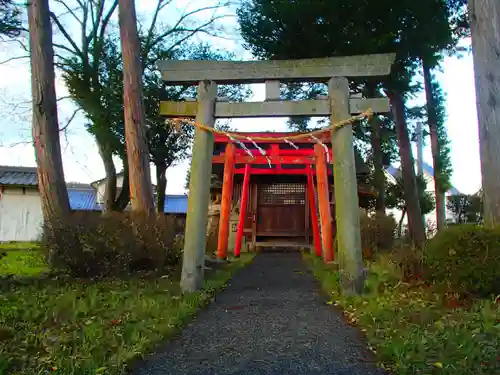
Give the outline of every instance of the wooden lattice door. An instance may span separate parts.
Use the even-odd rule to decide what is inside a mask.
[[[259,185],[258,195],[257,230],[257,235],[262,236],[281,236],[296,237],[305,236],[306,232],[305,224],[306,204],[306,193],[305,184],[299,183],[277,183],[273,184],[265,184]]]

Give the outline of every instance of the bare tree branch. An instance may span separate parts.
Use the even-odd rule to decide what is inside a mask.
[[[174,33],[176,33],[180,26],[185,20],[191,16],[204,11],[221,9],[224,6],[219,4],[220,5],[209,6],[200,8],[196,10],[191,11],[181,16],[174,26],[165,32],[161,34],[155,39],[151,43],[147,48],[151,48],[160,42],[166,37]],[[223,16],[218,16],[213,18],[202,26],[196,29],[198,30],[209,25],[218,19],[223,18]]]
[[[105,32],[108,25],[112,16],[116,9],[118,5],[118,0],[114,0],[114,1],[111,7],[106,15],[103,19],[101,26],[101,29],[99,33],[99,40],[103,40]]]
[[[65,125],[61,128],[58,130],[61,132],[65,132],[66,130],[74,119],[78,112],[82,110],[81,108],[76,108],[78,109],[75,109]]]
[[[69,7],[64,0],[54,0],[59,4],[60,4],[66,9],[68,13],[72,15],[75,20],[80,24],[82,23],[82,22],[75,13],[74,10]]]
[[[223,16],[219,16],[212,19],[206,23],[194,29],[183,28],[181,29],[176,30],[175,33],[183,33],[188,32],[188,34],[184,36],[184,37],[177,41],[171,46],[169,47],[168,51],[171,51],[176,47],[180,45],[197,33],[204,33],[211,36],[220,37],[216,35],[211,33],[207,30],[204,30],[205,26],[206,27],[215,21],[216,20],[225,17],[225,15],[221,15]]]
[[[17,56],[9,58],[3,61],[0,61],[0,65],[3,64],[7,63],[11,61],[25,59],[31,57],[28,55],[25,55],[21,56]]]
[[[153,36],[154,31],[158,17],[160,11],[166,6],[172,2],[172,0],[158,0],[158,3],[156,8],[153,14],[153,17],[147,34],[144,51],[148,51],[150,49],[149,45]]]
[[[50,12],[50,14],[51,18],[61,32],[65,37],[68,42],[72,46],[74,50],[73,51],[70,49],[66,47],[65,49],[73,54],[83,57],[82,51],[80,50],[74,41],[61,23],[53,12]]]

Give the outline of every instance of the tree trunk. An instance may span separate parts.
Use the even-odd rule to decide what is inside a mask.
[[[125,135],[129,172],[131,208],[133,212],[144,213],[151,216],[155,212],[153,200],[148,150],[145,125],[145,113],[142,92],[142,82],[140,52],[140,45],[137,30],[137,24],[134,0],[119,0],[119,19],[123,61],[124,91],[124,105]]]
[[[156,166],[157,188],[157,203],[156,208],[158,213],[164,213],[165,198],[165,194],[167,182],[166,175],[167,167],[166,163],[157,163]]]
[[[113,210],[114,205],[117,193],[117,175],[115,166],[112,158],[112,154],[98,139],[96,136],[96,141],[98,145],[100,155],[104,165],[105,173],[105,189],[104,196],[103,213],[105,213]]]
[[[500,224],[500,94],[500,2],[496,0],[469,0],[469,16],[471,27],[472,44],[474,63],[479,131],[481,165],[482,171],[482,183],[484,194],[484,222],[486,226],[492,227]]]
[[[424,59],[423,61],[424,83],[425,87],[427,112],[431,143],[431,148],[433,163],[435,192],[436,214],[437,231],[440,231],[446,227],[445,193],[439,183],[439,176],[441,172],[440,167],[439,158],[440,152],[439,147],[437,127],[437,122],[433,92],[431,73],[431,68]]]
[[[54,56],[52,41],[52,31],[49,16],[49,6],[47,0],[31,0],[28,4],[28,19],[31,56],[33,117],[32,132],[37,165],[38,185],[44,220],[49,223],[52,218],[64,217],[70,214],[70,207],[63,169],[59,133],[57,107],[55,87]]]
[[[373,156],[374,176],[374,185],[378,192],[378,196],[376,200],[376,205],[375,207],[377,212],[384,214],[386,213],[385,194],[385,178],[383,160],[383,156],[381,144],[381,129],[380,118],[376,115],[372,117],[370,124],[371,128],[371,143]],[[364,93],[365,97],[371,98],[381,96],[377,89],[377,84],[370,82],[368,82],[365,87]]]
[[[130,195],[129,172],[129,168],[124,159],[124,169],[122,189],[118,197],[113,205],[113,211],[124,211],[127,207],[130,201]]]
[[[375,186],[378,191],[378,196],[376,202],[376,211],[385,214],[386,209],[385,204],[385,180],[383,162],[383,157],[381,145],[380,130],[380,120],[377,116],[373,116],[371,120],[371,139],[373,156],[374,172],[374,182]]]
[[[416,246],[422,246],[426,239],[424,223],[422,217],[414,167],[414,159],[412,153],[406,122],[405,111],[405,106],[402,95],[398,92],[392,92],[391,99],[399,147],[402,171],[405,202],[407,210],[409,231],[411,239]]]
[[[398,237],[400,238],[402,237],[402,233],[403,223],[406,213],[406,208],[403,208],[401,217],[398,224]]]

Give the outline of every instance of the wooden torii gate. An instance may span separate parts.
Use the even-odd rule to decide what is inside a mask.
[[[377,54],[373,55],[294,60],[252,61],[160,61],[158,65],[165,85],[198,85],[197,102],[160,102],[160,113],[167,117],[196,117],[196,122],[212,128],[216,118],[239,118],[304,116],[329,117],[332,124],[348,119],[352,114],[361,113],[370,108],[375,112],[389,112],[389,101],[385,98],[349,98],[349,86],[347,77],[363,77],[388,75],[395,58],[395,54]],[[342,289],[344,293],[360,293],[364,284],[357,188],[352,126],[348,125],[332,133],[332,147],[335,151],[333,161],[335,189],[338,253]],[[181,286],[183,292],[192,292],[202,288],[204,280],[204,265],[211,168],[214,138],[211,132],[196,129],[192,157]],[[217,84],[246,84],[266,83],[266,100],[262,102],[227,102],[217,101]],[[328,82],[328,98],[296,101],[280,101],[280,82],[305,82]]]

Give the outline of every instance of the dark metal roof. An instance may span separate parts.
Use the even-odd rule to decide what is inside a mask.
[[[5,185],[28,186],[37,186],[37,169],[32,167],[26,167],[4,166],[0,166],[0,185]]]

